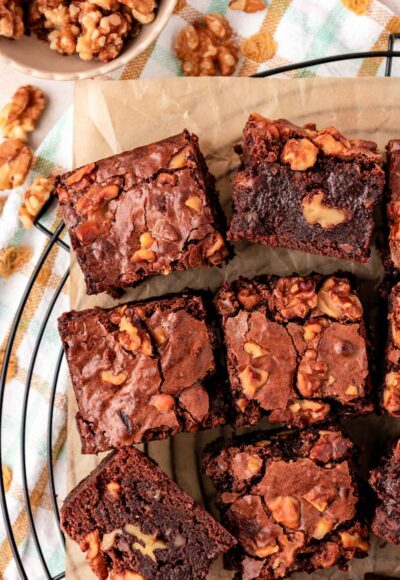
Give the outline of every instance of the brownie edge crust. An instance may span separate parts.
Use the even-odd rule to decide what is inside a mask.
[[[91,568],[100,580],[205,580],[211,562],[221,553],[225,552],[235,544],[234,538],[190,497],[182,490],[150,459],[131,446],[114,452],[104,459],[101,464],[68,495],[61,510],[61,525],[70,538],[79,544]]]
[[[366,263],[370,254],[369,246],[374,228],[374,206],[378,204],[383,192],[385,177],[382,167],[382,157],[374,142],[359,140],[349,140],[332,126],[318,132],[315,125],[297,126],[284,119],[273,121],[254,113],[249,118],[243,133],[242,166],[235,177],[233,185],[233,215],[228,236],[233,241],[241,240]]]
[[[220,265],[229,255],[225,240],[225,219],[216,194],[214,177],[210,174],[198,144],[198,137],[185,130],[179,135],[89,164],[59,177],[56,184],[56,190],[65,223],[80,266],[84,274],[88,295],[104,292],[115,294],[121,289],[138,284],[147,277],[200,266]]]
[[[202,459],[205,470],[217,489],[217,502],[221,512],[222,522],[240,543],[227,556],[229,564],[235,571],[235,580],[271,580],[287,577],[293,573],[302,571],[310,573],[319,568],[329,568],[337,565],[344,570],[350,558],[366,556],[369,547],[367,526],[362,522],[354,467],[352,442],[335,426],[270,436],[267,432],[251,434],[225,442],[221,440],[208,445]]]

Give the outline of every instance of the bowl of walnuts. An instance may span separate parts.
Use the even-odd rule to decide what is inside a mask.
[[[59,80],[77,80],[106,74],[126,64],[145,51],[157,37],[167,22],[175,7],[177,0],[0,0],[0,59],[21,72],[41,78]]]

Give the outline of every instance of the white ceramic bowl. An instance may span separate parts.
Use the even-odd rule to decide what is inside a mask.
[[[142,26],[140,33],[134,38],[128,40],[120,55],[113,61],[106,63],[95,61],[83,61],[77,55],[71,56],[61,55],[51,49],[47,43],[39,40],[34,36],[26,37],[16,41],[0,37],[0,59],[19,71],[40,78],[56,80],[76,80],[94,77],[106,74],[120,67],[125,65],[144,51],[158,36],[166,24],[173,11],[177,0],[160,0],[156,16],[152,23]]]

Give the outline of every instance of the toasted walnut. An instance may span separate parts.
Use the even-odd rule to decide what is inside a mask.
[[[145,249],[149,248],[153,245],[156,240],[155,239],[150,232],[144,232],[144,233],[140,235],[140,244],[141,248]]]
[[[320,518],[317,523],[313,532],[312,536],[314,539],[321,540],[332,530],[334,526],[334,522],[332,520],[325,518]]]
[[[199,213],[202,211],[203,205],[201,198],[195,195],[190,197],[185,201],[185,205],[190,208]]]
[[[84,177],[92,172],[95,167],[95,163],[91,163],[84,166],[70,174],[65,181],[69,186],[79,184],[77,183],[81,182]]]
[[[304,171],[315,165],[317,159],[318,149],[311,141],[305,138],[300,139],[289,139],[285,144],[281,156],[283,162],[289,164],[292,170]]]
[[[131,21],[127,14],[120,12],[114,12],[108,15],[103,16],[102,12],[89,4],[85,4],[79,17],[82,33],[78,38],[76,46],[76,51],[82,60],[89,60],[98,59],[104,62],[108,62],[116,58],[120,52],[123,46],[123,42],[129,33],[131,28]]]
[[[290,529],[295,529],[299,527],[300,523],[300,506],[299,502],[295,497],[289,496],[278,496],[277,498],[267,504],[272,513],[272,517],[279,523]]]
[[[112,481],[107,484],[106,483],[106,488],[110,495],[114,497],[115,499],[119,499],[120,495],[120,487],[121,487],[119,483],[114,481]]]
[[[262,63],[270,59],[276,54],[277,44],[272,35],[269,32],[265,31],[253,35],[244,41],[241,47],[241,53],[247,58],[257,63]]]
[[[55,178],[52,176],[48,177],[36,176],[31,186],[26,191],[24,194],[23,203],[19,209],[19,218],[24,228],[30,228],[34,223],[36,218],[49,199],[54,188]]]
[[[265,4],[265,0],[230,0],[229,7],[233,10],[239,10],[243,11],[247,13],[253,13],[259,11],[264,10],[266,6]]]
[[[114,199],[119,193],[119,186],[110,184],[108,185],[93,184],[88,190],[76,203],[76,210],[86,216],[89,216],[100,209],[104,203]]]
[[[256,549],[254,552],[255,555],[260,558],[265,558],[279,551],[279,546],[277,545],[268,545]]]
[[[116,536],[122,532],[122,530],[114,530],[112,531],[104,534],[101,541],[100,547],[102,551],[106,551],[111,549],[114,545],[115,540]]]
[[[323,284],[318,294],[318,309],[323,313],[333,318],[340,320],[357,320],[361,318],[363,313],[361,303],[357,296],[351,290],[350,283],[345,279],[334,277],[329,277]]]
[[[319,322],[311,322],[303,326],[303,333],[304,339],[307,343],[308,342],[314,339],[315,337],[316,336],[322,332],[323,325]]]
[[[156,261],[157,257],[154,251],[147,249],[142,248],[136,251],[135,251],[132,257],[133,262],[141,262],[143,261],[148,262],[152,262]]]
[[[366,552],[369,550],[369,542],[361,537],[360,533],[356,532],[350,533],[345,531],[343,532],[339,532],[339,535],[344,548],[349,549],[359,549]]]
[[[395,372],[393,371],[386,374],[385,381],[383,396],[383,405],[386,411],[391,415],[396,416],[400,416],[400,372]]]
[[[0,252],[0,276],[7,278],[16,272],[21,270],[30,260],[32,256],[32,250],[28,247],[10,246]]]
[[[86,553],[87,560],[92,560],[98,555],[100,548],[100,534],[98,528],[93,531],[88,533],[85,537],[83,541],[84,547],[83,545],[83,549]]]
[[[188,146],[186,146],[173,155],[170,160],[168,166],[169,169],[179,169],[185,167],[187,162],[187,157],[190,151]]]
[[[317,296],[315,290],[315,285],[313,281],[298,277],[292,278],[283,278],[279,279],[272,293],[272,304],[284,318],[288,319],[297,317],[304,318],[309,312],[309,311],[317,306]]]
[[[257,369],[249,365],[239,374],[239,378],[241,382],[243,393],[250,399],[252,399],[256,393],[258,389],[262,387],[267,381],[269,377],[268,371],[261,369]]]
[[[81,31],[77,25],[73,24],[69,24],[60,29],[56,29],[50,32],[47,37],[50,45],[50,49],[56,51],[61,54],[66,55],[72,55],[76,53],[77,41]]]
[[[208,259],[212,264],[220,262],[220,257],[215,255],[223,248],[224,248],[225,244],[224,240],[222,236],[219,232],[215,232],[211,238],[213,241],[206,251],[205,254]]]
[[[119,0],[122,4],[128,7],[131,11],[133,17],[141,24],[148,24],[152,22],[155,18],[156,0]]]
[[[302,497],[316,509],[320,512],[324,512],[328,505],[328,502],[323,492],[320,488],[320,485],[312,489],[306,494]]]
[[[245,352],[251,356],[251,358],[255,358],[260,357],[268,353],[267,352],[267,351],[255,342],[253,341],[246,341],[248,342],[244,343],[244,347]]]
[[[220,73],[224,76],[231,75],[234,71],[238,58],[238,51],[235,45],[230,41],[233,33],[228,21],[221,14],[207,14],[204,23],[197,21],[181,30],[176,39],[175,44],[176,53],[178,57],[182,62],[182,69],[184,73],[189,76],[214,76],[218,67]]]
[[[151,341],[148,335],[147,335],[143,338],[141,346],[141,352],[146,356],[151,356],[153,353],[153,349]]]
[[[29,133],[33,131],[37,121],[43,112],[45,104],[45,99],[42,91],[34,86],[28,85],[19,88],[13,96],[11,102],[4,107],[0,112],[0,124],[4,136],[19,139],[26,142]]]
[[[303,420],[308,424],[319,422],[325,419],[329,413],[330,409],[330,405],[326,403],[308,400],[298,400],[290,405],[289,408],[294,417],[298,417]]]
[[[4,490],[6,493],[9,490],[12,482],[12,472],[10,468],[6,465],[2,463],[2,475]]]
[[[261,298],[254,288],[242,288],[238,293],[238,300],[243,307],[247,310],[251,310],[260,302]]]
[[[8,139],[0,144],[0,190],[8,189],[22,185],[24,182],[31,165],[33,156],[30,148],[22,141],[18,139]]]
[[[119,339],[124,345],[129,350],[134,351],[138,350],[142,342],[138,330],[130,321],[126,316],[123,316],[120,321],[119,325],[119,329],[121,333]]]
[[[120,374],[115,375],[110,371],[102,371],[101,374],[101,378],[103,382],[118,386],[122,384],[126,381],[128,375],[124,372],[118,373]]]
[[[350,142],[344,139],[336,139],[332,134],[328,133],[321,133],[316,136],[313,140],[314,144],[315,144],[327,155],[339,156],[344,154],[346,150],[350,147]]]
[[[160,325],[150,331],[153,338],[158,347],[164,344],[168,339],[167,333],[166,332],[164,328]]]
[[[175,400],[171,395],[163,394],[159,394],[157,395],[153,395],[150,399],[150,405],[154,406],[157,410],[163,413],[169,412],[175,405]]]
[[[155,552],[157,550],[163,550],[167,549],[167,545],[163,541],[157,540],[157,534],[151,535],[143,533],[138,526],[131,524],[126,524],[124,527],[125,531],[131,535],[135,536],[141,543],[135,541],[132,545],[133,549],[140,551],[144,556],[148,556],[156,563],[156,559]]]
[[[310,196],[308,195],[302,200],[302,210],[305,221],[311,225],[319,224],[323,229],[329,229],[334,227],[349,220],[351,216],[345,210],[328,206],[323,203],[324,195],[323,193],[318,193]]]
[[[0,36],[12,39],[19,39],[23,37],[25,31],[24,22],[23,11],[19,0],[2,0],[0,3]]]
[[[317,352],[312,349],[308,349],[304,354],[299,364],[297,376],[297,384],[299,392],[306,397],[322,396],[323,392],[323,387],[328,380],[328,367],[327,363],[317,360]]]

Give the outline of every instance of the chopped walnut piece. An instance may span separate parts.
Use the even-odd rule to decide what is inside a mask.
[[[297,418],[303,422],[305,422],[308,424],[319,422],[325,419],[329,413],[330,409],[330,404],[309,400],[297,400],[290,405],[289,409],[295,419]]]
[[[290,529],[295,529],[299,527],[300,523],[300,506],[299,502],[295,497],[287,496],[280,496],[267,504],[272,513],[272,517],[279,523]]]
[[[250,400],[254,397],[258,389],[260,389],[267,381],[269,377],[268,371],[261,369],[255,368],[249,365],[239,374],[239,378],[241,382],[243,392]]]
[[[315,283],[311,280],[306,280],[300,277],[284,278],[279,279],[273,291],[271,301],[273,305],[285,319],[296,318],[294,317],[304,318],[311,310],[317,306],[317,296],[315,290]]]
[[[23,11],[19,0],[2,0],[0,3],[0,36],[12,39],[19,39],[23,37],[25,30],[24,24]]]
[[[215,254],[224,247],[225,242],[222,236],[219,232],[215,232],[211,238],[212,242],[210,246],[206,250],[205,254],[211,263],[214,263],[216,259],[219,264],[219,257],[215,257]]]
[[[114,481],[112,481],[107,484],[106,483],[106,488],[110,495],[114,497],[115,499],[119,499],[120,495],[120,489],[121,487],[119,483]]]
[[[243,11],[247,13],[252,13],[266,9],[265,0],[230,0],[229,7],[233,10],[239,10]]]
[[[49,199],[54,187],[55,181],[55,177],[52,176],[48,177],[37,176],[30,187],[26,191],[24,194],[23,203],[19,209],[19,218],[24,228],[30,228],[34,223],[36,218]]]
[[[385,384],[383,394],[383,406],[386,411],[391,415],[396,416],[400,416],[400,372],[395,372],[393,371],[386,374],[385,380]]]
[[[346,549],[359,549],[363,551],[368,551],[370,546],[368,541],[362,538],[360,534],[356,531],[352,533],[344,531],[339,533],[340,538],[343,545]]]
[[[154,406],[157,410],[163,413],[169,412],[175,405],[175,400],[171,395],[163,394],[159,394],[157,395],[153,395],[150,399],[150,405]]]
[[[305,353],[299,365],[297,377],[297,384],[299,392],[305,397],[323,396],[323,388],[328,378],[328,366],[325,362],[317,360],[317,351],[310,349],[305,352]]]
[[[17,246],[10,246],[0,252],[0,276],[7,278],[16,272],[20,270],[28,263],[32,256],[32,252],[31,248],[27,247]]]
[[[115,375],[110,371],[102,371],[101,374],[101,378],[103,382],[111,384],[117,386],[119,386],[125,382],[127,378],[127,374],[124,372],[119,373]]]
[[[262,63],[270,59],[276,54],[277,44],[272,35],[269,32],[265,31],[253,35],[244,41],[241,47],[241,53],[247,58],[257,63]]]
[[[243,307],[247,310],[250,310],[256,306],[260,302],[261,298],[255,289],[249,288],[242,288],[238,293],[238,300]]]
[[[18,139],[7,139],[2,143],[0,145],[0,190],[8,189],[22,185],[24,182],[31,165],[33,156],[31,149],[22,141]]]
[[[203,205],[202,201],[200,197],[196,195],[190,197],[185,201],[185,205],[198,213],[200,213],[202,209]]]
[[[281,156],[283,162],[289,164],[291,169],[297,171],[304,171],[314,166],[317,160],[318,149],[311,141],[305,138],[300,139],[289,139],[285,144]]]
[[[142,341],[139,335],[138,329],[136,328],[126,316],[123,316],[119,323],[119,331],[120,329],[119,341],[129,350],[134,351],[138,350],[141,345]]]
[[[334,525],[334,521],[331,520],[324,517],[323,517],[318,520],[312,536],[314,539],[321,540],[333,529]]]
[[[138,526],[131,524],[126,524],[124,527],[125,531],[131,535],[135,536],[141,543],[135,541],[132,546],[134,550],[135,549],[141,552],[145,556],[149,556],[155,563],[156,561],[155,550],[163,550],[167,549],[167,545],[163,541],[157,540],[157,534],[152,535],[143,533]]]
[[[154,0],[119,0],[121,4],[127,6],[131,11],[133,17],[141,24],[149,24],[155,19],[156,1]]]
[[[178,35],[175,42],[175,49],[178,57],[182,62],[182,69],[184,73],[189,76],[212,76],[216,74],[217,70],[224,76],[228,76],[233,73],[238,59],[238,50],[231,40],[233,32],[227,20],[220,14],[207,14],[205,18],[204,22],[197,21],[181,30]]]
[[[342,209],[329,206],[323,203],[324,195],[323,193],[315,193],[317,194],[307,195],[302,202],[302,209],[304,218],[307,223],[311,225],[317,224],[326,229],[330,229],[347,221],[351,218],[351,214]]]
[[[324,283],[318,293],[318,309],[323,313],[333,318],[340,320],[349,320],[353,321],[361,318],[363,313],[361,303],[357,296],[351,290],[350,283],[345,279],[334,277],[329,277]]]
[[[26,142],[29,133],[33,131],[37,121],[43,112],[45,104],[45,99],[42,91],[34,86],[28,85],[19,88],[13,96],[11,102],[4,107],[0,112],[0,124],[4,136],[19,139]]]
[[[133,262],[139,262],[144,261],[149,262],[153,262],[157,260],[157,256],[156,256],[155,252],[149,249],[142,248],[136,251],[135,251],[132,257]]]

